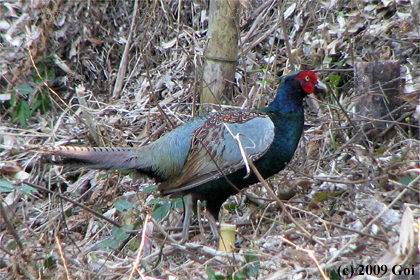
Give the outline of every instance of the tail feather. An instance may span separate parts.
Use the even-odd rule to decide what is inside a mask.
[[[138,148],[115,148],[93,147],[78,147],[64,146],[62,147],[52,147],[41,149],[40,151],[47,154],[55,156],[53,163],[61,165],[70,165],[84,167],[82,166],[98,169],[142,169],[141,162],[138,157]]]

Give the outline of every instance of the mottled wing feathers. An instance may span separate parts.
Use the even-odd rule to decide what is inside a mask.
[[[168,194],[190,189],[204,183],[229,174],[241,168],[245,168],[243,157],[235,137],[240,140],[242,146],[247,154],[252,160],[256,160],[266,153],[273,141],[274,137],[274,125],[270,118],[264,114],[256,112],[232,111],[228,112],[220,112],[212,115],[199,127],[193,131],[193,137],[191,141],[191,145],[186,162],[180,174],[164,182],[159,186],[163,194]]]

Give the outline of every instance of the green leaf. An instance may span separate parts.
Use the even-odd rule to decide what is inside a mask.
[[[102,173],[98,175],[98,181],[100,179],[104,179],[108,178],[109,175],[106,173]]]
[[[147,187],[143,189],[142,193],[145,194],[149,194],[157,190],[158,189],[158,185],[154,184],[156,185],[152,185]]]
[[[149,204],[154,205],[159,204],[163,201],[167,201],[168,200],[164,197],[159,197],[152,199],[149,203]]]
[[[136,174],[136,173],[131,170],[119,170],[117,171],[113,171],[117,174],[130,175],[131,178],[135,178]]]
[[[46,74],[46,79],[48,82],[52,82],[55,78],[56,74],[55,73],[55,68],[51,67],[52,68],[47,69]]]
[[[114,238],[116,240],[120,242],[124,241],[131,235],[124,231],[124,229],[131,230],[133,229],[133,227],[132,225],[123,226],[125,227],[123,228],[125,229],[114,226],[112,231],[112,235]]]
[[[16,187],[16,189],[20,191],[26,195],[30,197],[34,197],[34,194],[38,194],[39,193],[38,190],[32,187],[25,184],[21,184]]]
[[[134,252],[138,249],[140,245],[140,241],[139,238],[132,238],[128,243],[126,247],[132,251]]]
[[[0,180],[0,192],[11,192],[15,189],[12,183],[9,182],[4,180]]]
[[[244,280],[249,279],[247,274],[243,272],[239,272],[234,274],[233,273],[232,277],[229,277],[233,280]]]
[[[254,262],[259,261],[259,257],[257,255],[253,254],[250,254],[248,253],[244,255],[246,262]]]
[[[343,279],[340,276],[340,275],[337,270],[338,269],[333,269],[329,271],[328,270],[328,274],[330,278],[330,280],[338,280]]]
[[[132,209],[133,207],[133,206],[130,202],[126,200],[121,199],[117,201],[116,200],[115,206],[118,211],[121,212]]]
[[[236,204],[224,204],[223,207],[224,205],[224,209],[230,211],[228,212],[233,212],[237,210],[240,207]]]
[[[182,208],[184,207],[183,198],[181,197],[177,198],[173,198],[171,202],[174,208]]]
[[[114,226],[112,230],[112,237],[109,238],[101,243],[101,246],[100,246],[102,250],[107,250],[116,249],[119,247],[120,243],[126,240],[126,239],[131,235],[127,233],[121,228]],[[124,226],[124,228],[128,230],[132,230],[133,226],[132,225]]]
[[[207,280],[215,280],[216,278],[216,277],[215,273],[213,269],[207,267],[206,269],[207,277],[208,275]]]
[[[30,186],[23,184],[21,184],[17,186],[15,186],[11,183],[5,180],[0,180],[0,192],[8,193],[16,190],[20,191],[26,195],[30,197],[34,197],[34,194],[38,194],[38,190]]]
[[[90,253],[89,254],[89,255],[93,263],[96,263],[98,260],[98,258],[96,254],[92,252]]]
[[[40,99],[36,99],[32,106],[31,113],[31,114],[37,110],[42,104],[42,101]]]
[[[253,254],[245,254],[245,258],[248,264],[246,265],[245,270],[245,271],[248,277],[249,276],[256,277],[258,274],[260,267],[260,263],[259,258],[257,255]]]
[[[10,106],[14,107],[15,106],[17,91],[15,90],[12,91],[10,102],[9,100]]]
[[[220,275],[216,275],[216,274],[213,269],[209,268],[206,268],[206,272],[208,277],[207,276],[207,280],[225,280],[226,278],[224,276]]]
[[[399,179],[398,181],[403,184],[406,185],[407,185],[414,179],[413,177],[408,175],[409,176],[405,176]]]
[[[44,63],[40,62],[37,64],[37,68],[40,74],[44,79],[45,77],[46,69],[46,65]],[[39,77],[39,76],[36,70],[34,68],[32,74],[32,75],[34,83],[38,84],[42,84],[43,83],[43,79]]]
[[[13,113],[13,118],[17,118],[22,126],[27,127],[28,121],[27,123],[28,120],[31,116],[31,110],[27,101],[23,100],[20,100],[14,112]]]
[[[45,113],[49,107],[50,105],[50,99],[48,95],[41,91],[36,94],[36,95],[34,104],[33,104],[31,112],[33,113],[34,112],[38,109],[42,112],[40,113]]]
[[[71,208],[66,211],[65,212],[65,216],[67,217],[71,217],[73,213],[73,209]]]
[[[46,268],[50,268],[53,264],[54,266],[55,262],[52,256],[50,256],[45,259],[44,260],[44,267]]]
[[[22,84],[17,87],[17,91],[23,96],[27,96],[33,93],[34,92],[34,88],[30,86],[31,85],[24,83],[26,84]]]
[[[162,204],[164,205],[157,204],[159,205],[156,205],[153,211],[153,217],[158,221],[160,221],[164,219],[170,210],[171,209],[171,205],[169,204]]]
[[[329,75],[328,77],[330,86],[334,89],[337,88],[341,79],[342,78],[338,75]]]
[[[330,137],[331,140],[333,145],[332,144],[333,148],[334,153],[337,149],[337,143],[336,138],[334,134],[334,131],[331,129],[329,129]]]
[[[114,250],[118,248],[119,244],[119,242],[114,239],[110,238],[108,239],[103,241],[100,246],[101,250],[108,251]]]

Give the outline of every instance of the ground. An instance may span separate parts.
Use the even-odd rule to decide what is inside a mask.
[[[373,279],[382,276],[388,279],[401,270],[405,280],[419,271],[419,125],[420,1],[278,1],[243,1],[238,20],[240,35],[239,60],[235,79],[235,99],[222,107],[237,106],[251,108],[265,106],[274,96],[281,75],[294,69],[317,70],[317,74],[329,87],[328,94],[307,97],[305,131],[294,158],[286,169],[268,181],[285,206],[278,204],[260,183],[229,199],[222,212],[222,222],[237,225],[234,254],[219,252],[207,227],[182,245],[171,238],[180,231],[179,223],[182,219],[181,200],[160,197],[153,182],[122,171],[101,171],[50,165],[34,150],[46,146],[70,145],[85,146],[138,146],[153,141],[199,112],[200,69],[207,41],[208,1],[0,1],[0,117],[0,195],[1,199],[0,248],[0,278],[6,279],[224,279],[345,279],[353,267],[366,275],[352,275],[353,279]],[[379,121],[361,114],[356,108],[363,97],[356,92],[355,67],[359,62],[398,62],[400,71],[398,102],[390,117]],[[135,234],[129,235],[108,219],[135,230]],[[362,126],[379,123],[381,127],[369,134]],[[51,191],[36,189],[23,184],[23,179]],[[285,17],[284,27],[279,19],[279,13]],[[83,205],[76,207],[69,199]]]

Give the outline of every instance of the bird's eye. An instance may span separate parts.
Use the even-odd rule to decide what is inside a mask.
[[[305,81],[309,82],[310,81],[310,77],[309,76],[305,76],[304,80],[305,78]]]

